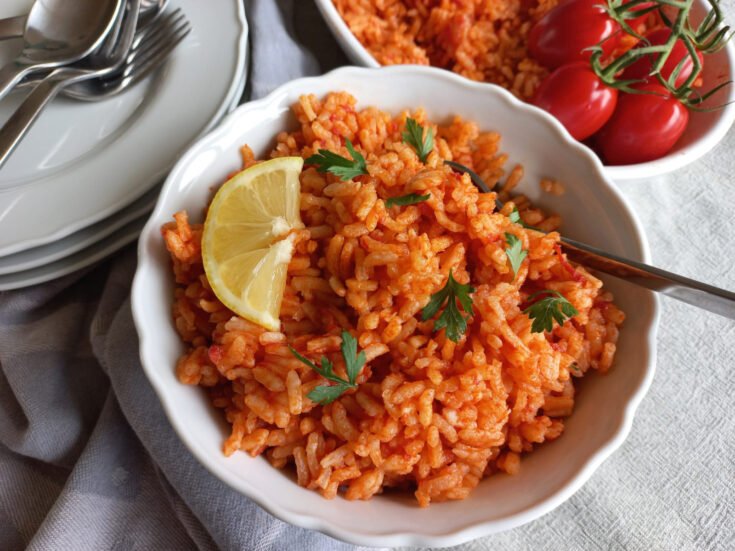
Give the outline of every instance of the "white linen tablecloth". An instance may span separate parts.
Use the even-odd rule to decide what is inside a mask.
[[[136,254],[132,245],[106,263],[51,283],[0,295],[0,549],[9,551],[26,548],[42,550],[131,549],[327,550],[352,548],[328,537],[281,523],[210,475],[192,457],[173,432],[139,364],[137,339],[131,317],[129,295]],[[461,550],[733,549],[735,542],[735,417],[731,413],[735,383],[735,323],[670,300],[663,300],[658,345],[659,358],[656,377],[638,412],[629,438],[577,494],[555,511],[522,528],[462,545]],[[735,155],[735,134],[730,134],[716,149],[700,161],[663,180],[621,186],[644,223],[656,265],[727,288],[735,289]],[[346,61],[312,3],[298,0],[254,0],[246,2],[251,28],[252,63],[247,97],[259,97],[290,78],[323,72]]]

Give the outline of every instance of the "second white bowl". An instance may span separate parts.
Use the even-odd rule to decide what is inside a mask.
[[[617,181],[640,180],[648,179],[666,174],[679,169],[695,161],[708,152],[723,139],[735,120],[735,86],[731,85],[723,89],[709,100],[709,105],[723,105],[722,109],[706,112],[692,112],[688,126],[684,134],[673,149],[666,156],[653,161],[631,165],[605,166],[607,177]],[[365,67],[380,67],[379,63],[352,33],[331,0],[315,0],[328,26],[352,62]],[[731,40],[727,46],[715,54],[707,56],[703,74],[704,83],[703,90],[708,90],[720,83],[732,80],[735,67],[735,47]],[[694,0],[693,14],[695,20],[701,20],[709,5],[705,0]]]

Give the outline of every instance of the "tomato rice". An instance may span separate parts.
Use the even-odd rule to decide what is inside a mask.
[[[366,499],[390,489],[413,492],[419,504],[466,498],[485,476],[519,472],[523,455],[563,434],[565,418],[574,411],[575,379],[594,369],[604,374],[612,365],[623,315],[597,277],[566,260],[559,246],[560,217],[535,209],[525,196],[509,193],[523,178],[522,166],[508,167],[497,132],[480,132],[474,123],[456,118],[447,125],[433,125],[422,110],[395,116],[372,107],[357,110],[355,97],[339,92],[324,97],[302,96],[293,109],[299,124],[297,131],[280,133],[270,157],[298,155],[307,158],[322,147],[346,156],[345,140],[349,138],[367,160],[369,174],[347,182],[306,166],[301,175],[301,216],[306,228],[298,232],[281,309],[281,331],[268,331],[233,314],[216,299],[203,272],[200,245],[202,224],[192,224],[183,211],[161,229],[172,258],[176,287],[173,310],[175,325],[187,347],[176,368],[180,382],[205,388],[232,428],[222,447],[226,456],[241,451],[266,458],[275,468],[295,467],[296,482],[329,498]],[[315,405],[306,395],[325,380],[289,352],[289,345],[314,361],[326,355],[344,378],[344,361],[339,351],[342,329],[355,336],[368,361],[358,377],[358,386],[327,406]],[[457,281],[475,286],[473,313],[463,337],[455,344],[421,317],[421,310],[446,281],[451,269]],[[561,292],[580,313],[549,333],[531,333],[531,319],[521,311],[530,294],[545,288]],[[408,115],[435,131],[435,147],[424,164],[400,137]],[[504,211],[495,211],[495,193],[480,194],[467,175],[458,175],[442,163],[445,159],[459,162],[475,170],[490,186],[498,182]],[[518,236],[528,254],[514,279],[505,251],[505,231]],[[416,205],[386,208],[385,199],[409,193],[430,194],[429,200]],[[525,222],[550,233],[529,230],[507,218],[516,206]],[[258,161],[247,146],[242,149],[245,168]]]

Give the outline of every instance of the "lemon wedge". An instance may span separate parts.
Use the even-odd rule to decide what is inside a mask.
[[[287,266],[293,253],[293,241],[288,235],[291,230],[304,227],[299,215],[300,193],[299,175],[303,165],[302,157],[281,157],[257,164],[236,174],[218,190],[208,210],[202,237],[202,255],[205,272],[214,293],[224,305],[242,317],[271,330],[280,329],[279,312],[286,282]]]

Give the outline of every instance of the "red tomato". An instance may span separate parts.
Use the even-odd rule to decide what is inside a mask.
[[[630,27],[637,31],[639,26],[647,19],[650,14],[650,12],[641,16],[630,18],[626,20],[626,21]],[[657,3],[653,2],[645,2],[635,7],[636,11],[637,10],[645,9],[653,6]],[[629,3],[629,0],[623,3],[625,4]]]
[[[661,70],[661,76],[668,79],[682,59],[687,59],[675,82],[675,86],[681,86],[691,74],[694,66],[692,59],[688,52],[686,46],[682,40],[677,39],[669,56]],[[645,56],[626,68],[623,73],[621,78],[626,79],[656,80],[654,76],[649,78],[653,63],[653,56]],[[651,45],[660,45],[666,43],[671,34],[671,30],[667,28],[661,28],[646,35],[646,39],[650,41]],[[699,60],[703,63],[703,57],[701,52],[697,52]],[[636,48],[645,46],[645,43],[639,43]]]
[[[540,85],[533,99],[532,103],[552,114],[561,122],[574,138],[581,141],[597,132],[610,118],[617,102],[618,90],[604,84],[592,70],[587,62],[576,62],[557,68]]]
[[[602,46],[606,56],[613,51],[619,42],[620,32],[620,25],[610,18],[598,0],[571,0],[557,6],[550,11],[533,26],[528,36],[528,48],[531,55],[543,65],[550,69],[576,61],[584,61],[590,58],[591,52],[583,50],[604,41]]]
[[[658,94],[621,94],[612,117],[596,136],[595,145],[603,160],[610,165],[636,164],[657,159],[663,156],[674,146],[685,130],[689,119],[689,112],[682,103],[670,95],[664,87],[657,83],[647,83],[639,86],[639,89],[654,92]]]

